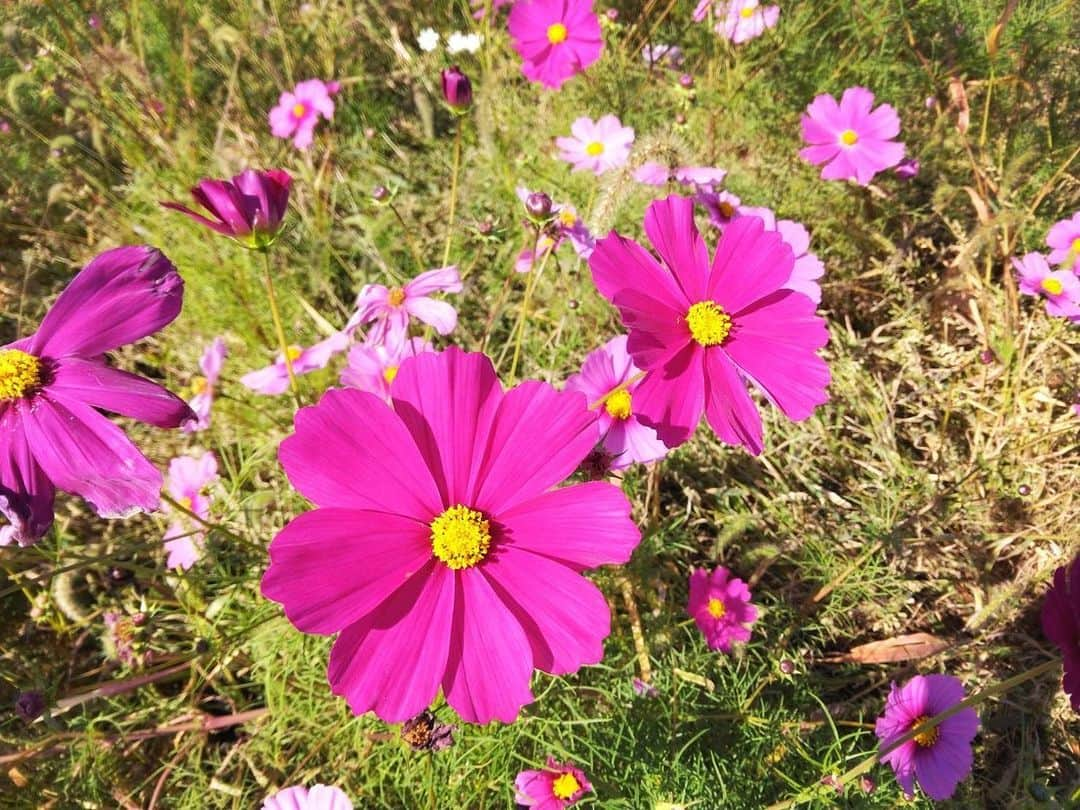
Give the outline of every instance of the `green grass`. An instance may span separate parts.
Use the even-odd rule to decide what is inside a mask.
[[[287,399],[254,396],[235,381],[272,357],[274,340],[255,257],[158,206],[204,176],[225,176],[248,166],[283,166],[296,178],[288,231],[273,256],[289,334],[304,345],[343,325],[360,285],[413,276],[412,239],[429,266],[438,266],[445,236],[454,120],[438,106],[439,54],[419,57],[413,36],[428,24],[444,32],[469,25],[464,3],[244,2],[115,4],[95,32],[76,3],[10,3],[0,9],[0,116],[13,126],[0,140],[6,200],[0,211],[0,342],[28,332],[74,269],[101,249],[130,241],[161,246],[186,280],[184,314],[159,335],[117,353],[114,362],[184,389],[208,340],[223,333],[231,352],[211,431],[194,436],[124,425],[157,464],[197,447],[216,451],[224,481],[206,557],[183,578],[164,570],[161,516],[102,522],[75,498],[60,497],[55,532],[33,549],[0,551],[0,706],[28,687],[43,689],[52,702],[183,663],[176,674],[111,697],[89,699],[32,726],[0,713],[0,751],[0,806],[250,808],[276,787],[318,781],[341,785],[359,807],[507,807],[514,775],[550,754],[580,762],[596,788],[585,807],[757,808],[799,796],[805,807],[893,807],[904,803],[888,768],[874,768],[875,793],[851,786],[841,800],[819,780],[856,765],[876,748],[872,727],[891,681],[930,671],[954,672],[974,692],[1040,663],[1053,654],[1037,623],[1049,573],[1078,551],[1080,457],[1071,403],[1080,378],[1077,332],[1017,295],[1007,256],[1041,248],[1048,225],[1079,208],[1080,84],[1075,68],[1080,22],[1069,0],[1021,2],[990,49],[987,41],[1003,6],[978,0],[785,3],[777,30],[734,52],[689,16],[694,3],[625,2],[602,61],[556,94],[526,84],[500,25],[479,57],[459,57],[474,81],[478,105],[467,119],[453,260],[468,274],[453,344],[489,351],[506,377],[526,278],[512,275],[513,258],[529,239],[513,189],[521,183],[577,205],[596,229],[639,235],[649,193],[621,172],[597,182],[555,160],[552,142],[578,115],[614,112],[638,132],[634,161],[662,155],[729,169],[728,187],[744,199],[805,223],[827,268],[823,311],[830,323],[831,402],[803,424],[766,412],[767,452],[757,460],[703,432],[654,470],[624,476],[644,538],[629,566],[595,573],[614,611],[604,662],[567,678],[535,676],[536,701],[513,726],[458,727],[455,746],[435,755],[410,753],[392,726],[353,716],[324,682],[329,639],[301,635],[257,592],[270,538],[307,504],[289,487],[275,455],[292,417]],[[1053,672],[983,706],[973,774],[958,791],[954,807],[1055,807],[1078,801],[1077,726]],[[881,176],[877,193],[822,180],[797,158],[799,113],[817,92],[837,92],[862,83],[901,111],[902,137],[923,168],[910,185]],[[519,375],[560,382],[620,326],[568,249],[548,266],[533,296]],[[762,613],[751,642],[729,658],[709,651],[684,611],[690,568],[718,563],[751,582]],[[305,155],[270,137],[264,116],[281,90],[310,75],[346,80],[335,119]],[[864,666],[826,661],[854,645],[919,630],[950,640],[946,651],[917,662]],[[681,43],[697,85],[690,95],[665,70],[647,71],[637,52],[647,36]],[[121,666],[103,644],[103,611],[148,615],[136,632],[140,663]],[[245,726],[178,733],[163,726],[265,709]],[[635,697],[630,685],[647,654],[659,698]],[[336,381],[337,368],[301,378],[307,402]],[[971,125],[960,133],[949,80],[966,89]],[[382,183],[409,229],[370,195]],[[634,613],[645,647],[634,644]]]

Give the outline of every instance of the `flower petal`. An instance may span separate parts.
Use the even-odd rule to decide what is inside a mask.
[[[170,428],[177,427],[196,416],[186,403],[163,387],[142,377],[112,368],[97,360],[87,360],[75,357],[65,357],[54,365],[54,376],[48,387],[51,393],[160,427]]]
[[[649,205],[644,220],[644,228],[650,241],[673,275],[687,300],[694,302],[705,299],[709,259],[708,251],[694,221],[694,204],[691,198],[673,195],[664,199],[655,201]]]

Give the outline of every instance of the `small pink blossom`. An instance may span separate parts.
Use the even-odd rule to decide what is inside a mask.
[[[584,795],[593,789],[583,771],[569,763],[559,763],[549,755],[545,769],[521,771],[515,779],[515,803],[520,806],[542,810],[562,810],[580,800]]]
[[[890,104],[882,104],[873,110],[874,94],[866,88],[855,86],[845,90],[839,103],[829,94],[818,95],[808,106],[801,119],[803,140],[809,145],[800,151],[800,157],[813,164],[824,164],[820,177],[827,180],[853,180],[862,185],[868,185],[876,173],[895,166],[904,158],[905,144],[891,140],[900,132],[900,122],[896,111]]]
[[[1050,229],[1046,238],[1046,244],[1052,249],[1048,257],[1049,264],[1059,265],[1080,275],[1080,212],[1076,212],[1071,218],[1062,220],[1054,224]]]
[[[622,166],[627,162],[634,139],[634,129],[623,125],[615,115],[607,114],[596,121],[586,116],[579,117],[571,126],[571,137],[557,137],[556,143],[560,150],[560,158],[572,164],[574,171],[591,171],[598,175]]]
[[[301,82],[291,91],[281,93],[278,104],[270,111],[268,116],[272,134],[276,137],[287,139],[292,138],[295,147],[302,150],[309,148],[313,140],[314,131],[320,117],[330,121],[334,118],[335,106],[332,97],[341,88],[338,82],[324,82],[318,79],[311,79]]]
[[[222,337],[216,337],[203,353],[199,363],[203,375],[194,377],[190,386],[193,396],[187,401],[196,418],[189,420],[182,425],[182,430],[188,434],[209,428],[215,391],[223,363],[228,354],[228,350]]]
[[[603,40],[599,21],[592,7],[592,0],[518,0],[510,11],[508,25],[514,48],[523,59],[522,72],[530,80],[554,89],[560,88],[565,82],[597,61],[602,53]]]
[[[326,367],[332,357],[348,348],[351,341],[351,332],[344,330],[306,348],[294,345],[288,347],[293,373],[298,376]],[[283,354],[278,353],[274,363],[267,367],[250,372],[240,379],[241,384],[254,391],[268,395],[279,395],[287,391],[289,387],[288,369]]]
[[[767,30],[776,27],[780,13],[780,7],[775,5],[761,6],[759,0],[731,0],[726,7],[723,18],[716,25],[716,32],[735,44],[741,44],[760,36]]]
[[[745,582],[737,578],[730,578],[729,570],[719,565],[710,576],[705,569],[695,569],[690,576],[688,611],[712,649],[730,653],[735,642],[747,642],[751,636],[750,626],[756,621],[758,614],[757,608],[750,603],[751,593]]]
[[[211,501],[210,488],[218,479],[218,466],[216,458],[212,452],[206,452],[201,457],[185,456],[175,457],[169,464],[166,488],[171,498],[184,508],[205,520],[209,518]],[[164,546],[167,553],[166,565],[170,569],[188,570],[200,558],[206,532],[203,526],[166,502],[164,511],[172,513],[173,517],[164,536]]]
[[[766,231],[777,231],[786,243],[792,248],[795,258],[792,274],[784,288],[803,293],[817,304],[821,302],[821,288],[818,280],[824,275],[825,269],[823,262],[813,253],[809,251],[810,235],[804,225],[791,220],[777,220],[773,211],[766,207],[742,207],[741,214],[745,216],[757,216],[763,220]]]
[[[309,788],[302,786],[294,786],[284,789],[265,799],[260,810],[353,810],[353,804],[339,787],[317,784]]]
[[[1064,269],[1052,270],[1045,256],[1035,251],[1020,258],[1012,257],[1011,262],[1018,275],[1018,284],[1020,292],[1026,295],[1042,297],[1046,299],[1046,313],[1052,316],[1065,317],[1075,321],[1080,319],[1080,278],[1070,271]]]
[[[408,336],[409,317],[412,316],[433,327],[440,335],[446,335],[453,331],[457,322],[457,310],[449,303],[430,297],[437,292],[459,293],[464,288],[456,265],[426,271],[402,286],[387,287],[380,284],[367,284],[361,290],[356,301],[356,310],[345,327],[350,333],[359,326],[368,324],[368,343],[402,344]]]
[[[707,190],[698,192],[694,197],[695,202],[702,205],[708,213],[709,220],[712,225],[722,230],[723,228],[742,214],[742,206],[741,199],[732,193],[725,191],[713,191]]]
[[[662,186],[671,180],[687,186],[694,186],[702,190],[711,190],[722,183],[727,174],[726,170],[712,167],[692,166],[686,166],[671,168],[654,161],[646,161],[634,173],[634,179],[644,184],[656,186]]]
[[[366,343],[353,346],[348,355],[346,368],[342,372],[340,378],[341,384],[373,393],[387,401],[390,399],[390,388],[401,364],[404,360],[422,353],[435,351],[431,343],[419,337],[413,337],[399,346],[395,346],[379,343]]]
[[[680,69],[685,61],[685,54],[679,46],[675,45],[658,43],[644,46],[642,50],[642,56],[647,65],[652,66],[654,65],[671,69]]]

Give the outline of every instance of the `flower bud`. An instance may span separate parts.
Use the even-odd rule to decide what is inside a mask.
[[[450,109],[457,114],[463,114],[472,106],[472,89],[470,79],[455,65],[442,71],[441,77],[443,98]]]
[[[526,197],[525,206],[529,216],[538,219],[544,219],[550,216],[553,204],[551,198],[546,194],[542,192],[533,192]]]
[[[36,719],[44,713],[46,706],[44,695],[40,691],[34,690],[29,690],[24,692],[20,692],[16,698],[15,705],[15,711],[16,715],[25,722],[31,722]]]
[[[372,191],[372,196],[375,201],[380,202],[385,201],[389,196],[389,191],[384,185],[377,185]]]
[[[679,84],[685,89],[692,89],[694,86],[694,78],[691,74],[685,73],[679,76]]]

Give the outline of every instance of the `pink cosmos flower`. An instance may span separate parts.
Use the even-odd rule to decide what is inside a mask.
[[[821,303],[821,289],[818,280],[824,275],[825,269],[823,262],[813,253],[809,252],[810,234],[802,224],[791,220],[777,220],[774,212],[766,207],[742,207],[741,214],[745,216],[756,216],[761,218],[767,231],[776,231],[792,249],[795,259],[792,275],[783,288],[799,292],[809,297],[816,305]]]
[[[646,45],[642,48],[642,58],[649,67],[655,65],[672,69],[680,69],[684,65],[685,55],[680,46],[661,43]]]
[[[1018,275],[1018,284],[1020,292],[1026,295],[1045,297],[1046,301],[1046,312],[1052,316],[1069,318],[1073,320],[1080,320],[1080,278],[1067,269],[1052,270],[1049,265],[1045,256],[1033,251],[1020,258],[1012,257],[1011,262]]]
[[[881,760],[892,765],[898,783],[906,793],[913,794],[916,779],[927,796],[936,801],[942,801],[951,797],[959,784],[970,772],[973,760],[971,743],[978,731],[979,719],[974,709],[965,708],[933,728],[924,732],[883,756]],[[945,711],[964,699],[964,688],[957,678],[947,675],[936,674],[925,676],[915,676],[902,687],[893,684],[882,717],[878,718],[875,729],[883,751],[924,721]]]
[[[711,167],[687,166],[672,168],[654,161],[647,161],[634,171],[634,179],[644,184],[656,186],[662,186],[671,180],[678,182],[683,185],[694,186],[704,190],[709,190],[722,183],[727,174],[726,170]]]
[[[569,241],[578,256],[587,260],[595,246],[596,240],[574,207],[565,203],[551,205],[552,219],[545,232],[541,235],[535,257],[533,248],[530,246],[520,252],[515,263],[515,271],[522,273],[532,271],[550,250],[555,249],[565,241]],[[533,192],[524,186],[518,186],[515,193],[524,205],[528,205],[527,201]]]
[[[648,372],[635,393],[635,412],[641,422],[652,427],[670,448],[688,440],[703,414],[722,441],[742,445],[756,455],[763,449],[761,417],[743,382],[748,379],[789,418],[798,421],[809,417],[816,406],[827,401],[828,367],[815,352],[829,340],[825,322],[815,314],[815,304],[803,294],[784,289],[793,272],[794,253],[778,234],[766,231],[759,217],[738,217],[724,231],[712,260],[694,222],[692,199],[674,196],[651,203],[645,217],[644,230],[663,261],[659,261],[637,243],[614,232],[599,241],[589,263],[599,292],[616,306],[629,330],[628,350],[637,366]]]
[[[700,22],[704,20],[713,6],[714,4],[714,0],[699,0],[699,1],[692,15],[692,19],[696,22]]]
[[[1080,555],[1069,564],[1055,570],[1052,586],[1046,596],[1042,609],[1041,617],[1044,634],[1062,651],[1064,665],[1063,688],[1069,697],[1073,710],[1080,714]]]
[[[317,784],[309,788],[302,786],[295,786],[284,789],[265,799],[260,810],[353,810],[353,804],[339,787]]]
[[[565,390],[583,392],[590,404],[604,400],[603,406],[598,409],[603,451],[612,456],[611,469],[623,469],[634,463],[653,462],[664,457],[669,449],[657,437],[655,430],[640,423],[633,411],[633,395],[641,382],[624,385],[639,373],[626,349],[627,339],[626,335],[615,338],[588,355],[580,373],[571,376],[566,382]]]
[[[1062,266],[1080,275],[1080,212],[1076,212],[1070,219],[1062,220],[1054,224],[1050,229],[1046,238],[1047,245],[1052,249],[1047,260],[1052,264]]]
[[[894,168],[894,172],[899,179],[906,181],[912,180],[917,177],[920,171],[920,163],[918,159],[912,158],[905,158]]]
[[[317,405],[296,414],[296,432],[281,443],[279,458],[292,484],[318,507],[290,522],[270,544],[270,565],[261,583],[264,596],[282,604],[290,621],[304,633],[337,634],[327,673],[334,693],[344,696],[355,714],[373,711],[386,722],[403,722],[427,708],[441,686],[448,704],[467,722],[512,721],[532,698],[529,686],[534,668],[563,675],[600,660],[611,623],[606,599],[580,572],[600,565],[624,563],[641,539],[622,490],[602,481],[552,488],[570,476],[599,439],[596,419],[580,393],[558,392],[544,382],[527,381],[504,393],[488,357],[451,348],[406,359],[391,386],[392,408],[373,394],[352,389],[329,390]]]
[[[212,452],[206,452],[200,457],[182,456],[172,459],[169,465],[166,488],[171,498],[203,520],[209,519],[211,499],[209,489],[218,480],[218,466],[216,458]],[[166,503],[165,510],[174,514],[164,537],[164,546],[167,553],[166,565],[170,569],[188,570],[200,558],[205,536],[204,526]]]
[[[289,357],[294,375],[303,375],[326,367],[333,356],[347,349],[351,341],[351,336],[347,329],[332,335],[306,348],[295,345],[288,346]],[[275,360],[271,365],[248,373],[240,378],[240,383],[251,390],[267,395],[279,395],[288,391],[290,383],[284,354],[278,353]]]
[[[572,137],[556,137],[556,143],[560,150],[560,158],[572,164],[574,171],[593,171],[597,176],[626,164],[634,138],[634,129],[624,126],[615,115],[607,114],[596,121],[586,116],[578,117],[571,126]]]
[[[896,111],[890,104],[883,104],[872,110],[875,95],[866,88],[856,86],[845,90],[839,103],[829,94],[818,95],[808,106],[801,119],[803,140],[809,145],[800,151],[800,156],[812,164],[825,163],[820,176],[827,180],[854,180],[861,185],[868,185],[876,173],[895,166],[904,158],[905,145],[892,140],[900,131],[900,122]]]
[[[183,282],[172,263],[158,250],[145,246],[126,246],[101,253],[73,278],[46,314],[36,333],[0,347],[0,518],[0,542],[32,545],[46,532],[52,520],[54,489],[72,492],[88,500],[102,517],[121,517],[158,508],[162,481],[160,473],[134,446],[119,427],[104,417],[97,409],[115,412],[159,427],[178,427],[194,415],[185,402],[154,382],[105,364],[105,353],[156,332],[176,318],[182,306]]]
[[[487,7],[490,3],[492,10],[495,11],[514,2],[514,0],[470,0],[470,6],[476,10],[473,13],[473,17],[479,20],[484,18]]]
[[[743,213],[741,198],[727,191],[699,191],[694,197],[695,202],[702,205],[707,211],[710,223],[717,228],[722,229]]]
[[[750,626],[756,621],[758,614],[757,608],[750,603],[751,593],[745,582],[737,578],[730,578],[729,570],[719,565],[710,576],[705,569],[695,569],[690,576],[688,611],[705,637],[710,648],[730,654],[734,642],[747,642],[751,636]]]
[[[203,375],[194,377],[190,386],[193,396],[187,403],[194,413],[195,418],[184,423],[182,429],[186,434],[206,429],[210,426],[211,413],[216,387],[223,363],[228,354],[228,350],[222,337],[216,337],[203,353],[199,363]]]
[[[573,76],[589,67],[599,59],[603,45],[600,23],[592,8],[592,0],[518,0],[510,11],[508,25],[514,48],[523,59],[522,72],[529,80],[556,89]]]
[[[397,374],[401,364],[406,359],[420,354],[434,351],[432,344],[420,337],[414,337],[399,346],[394,346],[378,343],[366,343],[353,346],[348,355],[346,368],[341,372],[340,379],[342,384],[375,394],[386,401],[390,402],[390,387]]]
[[[367,284],[361,290],[357,299],[355,312],[345,328],[350,331],[364,324],[371,324],[368,330],[368,341],[372,343],[383,342],[400,345],[408,338],[409,316],[411,315],[432,326],[441,335],[449,334],[456,327],[457,312],[449,303],[429,297],[437,291],[459,293],[463,287],[457,267],[453,265],[424,272],[403,286],[389,288],[380,284]]]
[[[163,207],[178,211],[219,233],[234,239],[249,248],[261,249],[270,245],[278,235],[287,208],[292,178],[283,170],[258,171],[248,169],[230,180],[202,179],[191,191],[193,198],[215,218],[210,219],[179,203],[161,202]]]
[[[313,141],[314,130],[320,118],[333,119],[335,107],[332,97],[341,88],[338,82],[324,82],[318,79],[309,79],[296,85],[292,92],[286,91],[280,94],[278,105],[270,110],[268,117],[272,133],[276,137],[287,139],[292,138],[295,147],[302,150],[308,149]]]
[[[759,0],[730,0],[724,12],[724,16],[716,25],[716,32],[735,44],[740,44],[761,36],[766,30],[776,26],[780,13],[780,7],[775,5],[761,6]]]
[[[575,803],[593,788],[583,772],[571,763],[559,763],[549,755],[545,769],[521,771],[515,779],[515,803],[519,806],[534,808],[534,810],[560,810]]]

